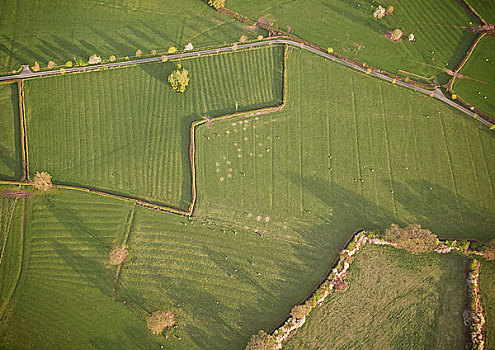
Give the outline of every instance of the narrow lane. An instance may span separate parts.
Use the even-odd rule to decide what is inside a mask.
[[[252,47],[257,47],[276,44],[286,44],[295,47],[300,48],[346,66],[352,69],[365,73],[368,71],[364,68],[304,44],[287,39],[277,39],[275,38],[251,43],[241,44],[225,47],[172,54],[166,54],[167,59],[177,59],[196,56],[200,56],[251,48]],[[433,91],[432,97],[444,102],[462,112],[474,118],[476,113],[456,103],[444,96],[439,89],[432,91],[421,88],[402,81],[396,81],[395,84],[430,96]],[[105,67],[109,68],[140,64],[161,61],[161,56],[120,62],[108,63],[82,67],[65,68],[65,73],[70,73],[84,71],[89,71],[101,69]],[[14,75],[0,76],[0,81],[5,81],[52,75],[61,74],[61,69],[37,72],[32,72],[27,65],[24,65],[21,73]],[[368,75],[375,77],[392,83],[394,79],[381,73],[371,71]],[[476,115],[476,119],[490,128],[491,123],[480,116]]]

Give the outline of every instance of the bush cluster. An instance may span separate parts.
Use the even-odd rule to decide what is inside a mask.
[[[437,236],[427,229],[422,229],[420,225],[416,224],[401,228],[397,224],[392,224],[391,227],[384,232],[384,239],[390,242],[399,248],[407,250],[415,254],[434,250],[440,243]]]
[[[251,337],[245,349],[246,350],[271,350],[275,349],[276,345],[276,342],[274,337],[262,330],[261,330],[255,335],[251,336]]]

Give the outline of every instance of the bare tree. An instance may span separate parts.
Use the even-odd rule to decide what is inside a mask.
[[[151,330],[153,334],[157,335],[161,333],[165,328],[173,326],[175,323],[175,315],[173,311],[167,310],[159,310],[152,313],[147,319],[147,327]]]
[[[50,189],[53,185],[51,181],[52,176],[50,175],[46,172],[37,172],[34,177],[33,182],[34,187],[39,190],[44,191]]]

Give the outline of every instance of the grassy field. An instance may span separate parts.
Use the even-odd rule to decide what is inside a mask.
[[[361,74],[351,73],[345,68],[294,48],[289,52],[287,106],[283,111],[257,117],[215,122],[212,127],[199,126],[198,135],[197,167],[199,188],[197,215],[222,218],[261,229],[270,228],[337,250],[343,246],[350,234],[361,227],[384,229],[394,222],[404,224],[417,222],[445,238],[466,238],[485,240],[495,238],[495,192],[492,178],[495,171],[495,137],[486,127],[437,101]]]
[[[369,0],[348,1],[344,0],[305,1],[261,0],[246,1],[242,0],[229,0],[226,6],[254,20],[264,18],[273,22],[275,27],[287,30],[287,26],[291,27],[290,33],[324,47],[330,47],[344,55],[383,69],[396,73],[400,70],[429,78],[439,75],[442,83],[449,79],[440,69],[456,67],[474,39],[474,34],[466,28],[476,23],[476,19],[455,0],[449,0],[432,3],[428,1],[402,0],[393,2],[394,14],[377,21],[371,15],[380,2]],[[413,43],[404,40],[400,43],[394,43],[385,37],[385,32],[400,28],[407,37],[412,31],[417,41]],[[413,75],[408,75],[414,79],[424,79]],[[381,3],[383,7],[391,4]]]
[[[112,297],[112,286],[115,269],[108,264],[108,253],[115,240],[124,232],[126,219],[132,206],[123,202],[79,192],[58,190],[47,195],[35,194],[26,200],[26,225],[24,235],[23,265],[18,287],[13,296],[5,317],[0,324],[0,348],[13,349],[41,348],[102,349],[118,348],[159,348],[161,341],[148,332],[144,320],[136,317],[138,313],[133,306],[127,307]]]
[[[243,349],[250,336],[260,328],[271,329],[284,319],[292,307],[309,293],[308,286],[317,285],[328,267],[324,258],[331,253],[320,247],[308,244],[301,240],[291,240],[275,232],[260,235],[241,227],[232,226],[215,219],[204,220],[195,218],[190,221],[185,218],[138,208],[136,212],[129,241],[130,251],[130,263],[124,266],[119,282],[119,295],[131,305],[142,305],[144,310],[171,309],[176,311],[179,328],[170,333],[166,349]]]
[[[20,272],[23,236],[22,227],[22,218],[24,210],[24,199],[4,198],[0,196],[0,288],[0,319],[1,319],[10,297],[13,291]],[[0,185],[0,192],[14,189],[13,187]]]
[[[483,37],[476,47],[471,56],[459,72],[467,78],[455,80],[453,88],[458,95],[467,102],[475,106],[492,117],[495,117],[495,38],[488,35]]]
[[[485,329],[486,341],[485,350],[495,350],[495,261],[487,261],[483,260],[481,265],[480,276],[480,286],[481,304],[483,308],[486,319]]]
[[[0,84],[0,179],[20,179],[22,170],[21,159],[21,150],[19,130],[19,113],[18,90],[16,82],[11,84]]]
[[[490,24],[491,24],[495,23],[495,8],[490,0],[468,0],[469,4],[473,7],[484,20]]]
[[[463,257],[457,254],[441,255],[433,253],[416,255],[389,247],[374,247],[366,247],[358,256],[348,272],[349,289],[345,292],[333,294],[322,306],[312,311],[303,327],[296,332],[284,345],[284,349],[446,349],[465,349],[464,338],[463,312],[466,300],[466,285],[464,279],[464,268]]]
[[[155,201],[187,209],[191,200],[191,176],[189,155],[190,129],[192,121],[201,119],[206,115],[215,116],[235,112],[237,102],[240,111],[250,109],[279,104],[282,98],[282,47],[276,47],[184,60],[182,65],[189,70],[190,84],[184,95],[173,92],[167,81],[168,76],[175,67],[174,62],[147,64],[129,68],[30,80],[25,83],[25,90],[30,172],[48,171],[56,182],[84,185]]]
[[[201,0],[164,1],[160,0],[141,1],[123,0],[113,0],[93,2],[74,2],[41,0],[34,3],[28,0],[0,0],[0,73],[20,68],[21,63],[33,65],[36,60],[43,68],[50,60],[62,65],[74,57],[87,61],[90,55],[97,54],[106,60],[111,54],[119,57],[134,56],[138,48],[148,55],[153,49],[164,53],[170,45],[181,49],[190,41],[196,46],[202,46],[235,42],[242,34],[254,39],[260,33],[234,20],[216,13]]]

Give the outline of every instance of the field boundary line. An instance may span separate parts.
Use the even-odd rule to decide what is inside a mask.
[[[23,175],[22,180],[29,181],[29,177],[28,154],[27,136],[26,127],[25,110],[24,95],[24,84],[22,79],[17,80],[19,100],[19,108],[20,128],[21,136],[22,158],[21,156],[22,161]]]
[[[460,0],[460,1],[468,11],[474,15],[482,24],[486,26],[488,24],[484,19],[471,5],[468,1],[469,0]]]
[[[2,305],[0,305],[0,322],[4,319],[6,312],[9,306],[13,296],[19,284],[21,274],[24,261],[24,251],[25,235],[26,213],[26,196],[23,199],[23,214],[21,234],[22,235],[21,240],[21,246],[20,263],[17,275],[16,281],[10,293]]]
[[[127,245],[130,233],[134,219],[135,211],[137,203],[134,203],[128,214],[128,216],[126,222],[124,237],[123,241],[123,245]],[[118,294],[117,289],[118,281],[121,274],[123,262],[117,266],[117,268],[116,273],[113,284],[113,290],[114,298],[118,298]]]
[[[464,221],[458,196],[459,196],[456,182],[452,167],[452,160],[449,149],[443,121],[443,116],[439,116],[443,139],[448,160],[449,169],[453,185],[454,185],[454,192],[458,208],[458,215],[461,219],[461,223],[464,223]]]

